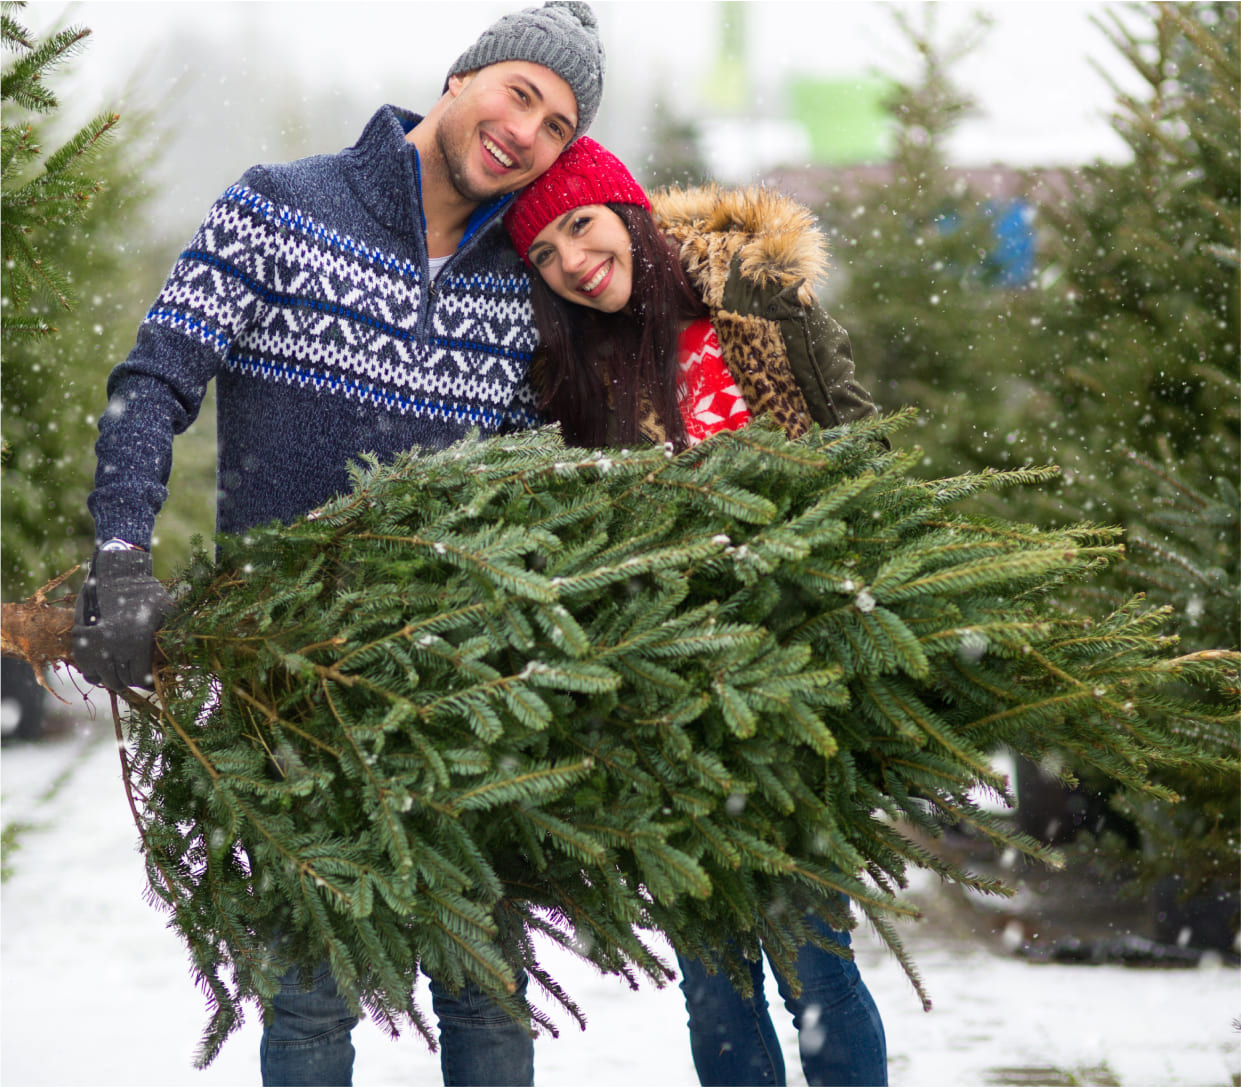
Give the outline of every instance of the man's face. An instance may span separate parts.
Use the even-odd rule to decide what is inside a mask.
[[[449,77],[448,94],[452,97],[436,129],[437,145],[452,185],[465,198],[476,203],[519,189],[546,171],[576,134],[577,112],[575,95],[562,78],[544,66],[522,61],[509,61],[491,65],[472,73]]]

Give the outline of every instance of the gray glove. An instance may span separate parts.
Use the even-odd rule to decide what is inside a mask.
[[[152,576],[152,556],[144,550],[101,550],[95,552],[90,572],[76,602],[73,635],[73,651],[75,663],[85,679],[119,693],[131,686],[153,688],[152,669],[155,633],[175,606],[160,582]]]

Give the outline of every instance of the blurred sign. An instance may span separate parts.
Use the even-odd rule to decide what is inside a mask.
[[[719,38],[718,49],[713,63],[704,77],[701,90],[704,103],[716,113],[733,114],[747,111],[751,103],[747,42],[746,38],[747,6],[744,0],[734,0],[717,6]]]
[[[882,101],[890,86],[885,80],[873,77],[842,79],[821,79],[809,77],[796,77],[789,82],[788,95],[791,116],[805,127],[809,136],[810,152],[815,162],[842,165],[884,161],[889,157],[891,119],[884,111]]]

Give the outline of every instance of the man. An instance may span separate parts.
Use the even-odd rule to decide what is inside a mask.
[[[340,153],[252,169],[214,204],[141,326],[133,351],[108,377],[109,408],[100,418],[95,489],[87,500],[96,524],[96,552],[76,609],[73,654],[85,678],[114,690],[150,685],[154,634],[172,604],[153,575],[149,543],[171,469],[173,438],[194,420],[210,380],[217,380],[217,531],[235,533],[273,520],[290,521],[348,487],[347,464],[364,451],[387,457],[412,447],[440,448],[476,429],[484,435],[532,421],[525,372],[536,342],[526,277],[500,223],[509,195],[541,174],[592,121],[601,96],[604,62],[595,16],[586,3],[549,3],[498,19],[451,67],[442,96],[423,117],[388,106],[375,113],[358,142]],[[262,1038],[263,1084],[349,1084],[352,1073],[351,1015],[325,966],[305,993],[292,972]],[[475,990],[449,995],[432,980],[445,1084],[531,1084],[534,1048],[528,1032]]]

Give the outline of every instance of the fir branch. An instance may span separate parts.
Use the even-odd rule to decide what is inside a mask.
[[[1237,655],[1174,658],[1160,612],[1138,601],[1090,627],[1055,596],[1116,553],[1105,531],[1010,525],[949,512],[928,482],[908,476],[910,460],[853,431],[814,431],[795,442],[757,426],[672,457],[651,448],[600,455],[566,448],[549,432],[462,444],[438,453],[354,466],[355,488],[299,523],[220,540],[217,561],[200,554],[183,581],[182,609],[163,631],[159,702],[131,709],[144,823],[166,876],[155,876],[212,999],[212,1046],[246,1000],[269,1003],[271,973],[327,959],[346,997],[394,1025],[418,1017],[408,990],[420,966],[451,982],[473,980],[535,1031],[550,1020],[508,989],[522,966],[558,1001],[569,998],[538,965],[530,935],[541,931],[611,974],[667,980],[638,931],[656,927],[680,950],[729,963],[764,939],[784,958],[805,938],[804,911],[834,915],[844,894],[857,902],[921,986],[888,921],[913,912],[899,897],[911,866],[987,891],[999,890],[923,850],[891,826],[897,819],[934,836],[947,818],[973,823],[994,841],[1040,859],[1047,853],[968,800],[979,786],[1010,797],[989,756],[1000,743],[1026,753],[1064,752],[1147,788],[1156,765],[1223,769],[1236,754],[1219,725]],[[1221,700],[1206,706],[1182,680],[1212,676]],[[742,495],[761,495],[775,513],[766,523],[754,522]]]
[[[92,31],[84,27],[70,27],[55,33],[43,41],[34,40],[27,30],[6,14],[2,28],[5,45],[10,48],[20,47],[20,55],[4,68],[0,81],[0,97],[32,112],[46,113],[58,109],[58,101],[43,77],[58,65],[68,61],[83,48],[83,43]]]

